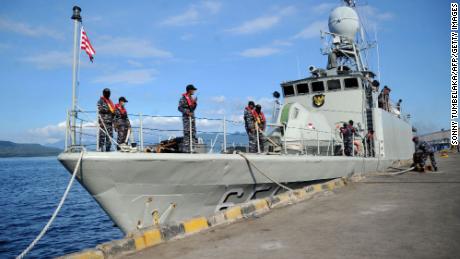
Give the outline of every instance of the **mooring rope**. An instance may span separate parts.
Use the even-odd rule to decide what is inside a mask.
[[[21,254],[16,257],[16,259],[19,259],[24,258],[25,255],[31,251],[36,244],[44,235],[52,224],[63,205],[65,200],[66,200],[68,194],[73,183],[79,168],[80,168],[81,163],[85,150],[82,146],[82,149],[81,153],[74,170],[72,176],[66,189],[57,207],[52,216],[45,226],[41,231],[39,234],[29,245]]]
[[[239,152],[237,154],[244,158],[247,162],[251,165],[261,174],[274,183],[283,188],[289,191],[293,191],[294,190],[290,188],[285,185],[282,184],[272,178],[266,174],[261,170],[243,154]]]

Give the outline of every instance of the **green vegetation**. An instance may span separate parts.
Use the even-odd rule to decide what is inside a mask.
[[[59,154],[62,150],[57,148],[50,147],[46,147],[38,144],[21,144],[15,143],[8,141],[0,141],[0,157],[26,157],[49,156],[55,156]]]

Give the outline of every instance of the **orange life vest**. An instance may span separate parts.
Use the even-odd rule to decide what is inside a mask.
[[[116,104],[115,107],[115,109],[119,110],[122,115],[125,115],[127,112],[125,108],[123,108],[125,107],[119,104]]]
[[[266,120],[263,112],[262,111],[259,113],[258,114],[255,110],[256,117],[257,115],[256,120],[259,125],[261,125],[266,122],[264,121]]]
[[[108,106],[110,111],[112,112],[110,113],[114,113],[115,111],[115,107],[113,103],[110,99],[106,98],[103,96],[101,97]]]
[[[184,96],[186,100],[188,105],[190,108],[194,108],[196,106],[196,102],[195,99],[191,98],[191,96],[186,93],[182,94],[183,98]]]

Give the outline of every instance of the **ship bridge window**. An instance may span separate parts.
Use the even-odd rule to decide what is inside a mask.
[[[336,80],[328,80],[327,82],[328,90],[340,90],[341,88],[340,80],[338,79],[334,79]]]
[[[357,88],[359,87],[359,83],[357,78],[347,78],[345,79],[344,80],[345,88]]]
[[[284,96],[293,96],[295,94],[294,90],[294,86],[292,85],[288,85],[281,87],[283,88],[283,92]]]
[[[324,85],[323,81],[319,81],[315,82],[312,82],[312,90],[313,92],[317,92],[324,91]]]
[[[301,84],[297,84],[297,92],[299,95],[302,94],[308,94],[309,90],[308,85],[308,83],[303,83]]]

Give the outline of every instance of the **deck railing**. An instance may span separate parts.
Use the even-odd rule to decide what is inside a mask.
[[[285,138],[283,133],[273,134],[274,138],[267,140],[265,136],[265,143],[260,143],[257,136],[258,153],[264,152],[297,153],[303,155],[327,156],[344,155],[344,144],[339,129],[332,131],[325,131],[309,128],[288,127],[285,125],[269,124],[267,132],[277,131],[284,132],[290,129],[296,129],[302,131],[301,138]],[[196,123],[198,142],[190,141],[192,148],[188,150],[193,152],[197,144],[206,144],[209,153],[225,153],[240,149],[248,151],[248,140],[244,127],[244,121],[238,118],[232,120],[225,118],[206,118],[196,117]],[[135,114],[128,114],[131,124],[129,142],[134,143],[137,150],[143,152],[147,147],[159,144],[161,141],[183,136],[182,116],[166,116]],[[74,130],[76,138],[75,142],[77,146],[83,146],[89,150],[99,150],[99,131],[102,130],[106,136],[108,131],[99,125],[97,111],[89,111],[77,110],[76,125],[70,125],[70,112],[66,121],[66,130],[65,149],[70,150],[74,147],[70,145]],[[353,134],[353,143],[361,143],[355,153],[355,144],[352,145],[352,156],[368,157],[372,155],[366,150],[374,150],[374,146],[369,146],[362,136]],[[115,128],[114,133],[110,139],[113,150],[117,145]],[[274,150],[263,149],[266,143],[279,148]]]

